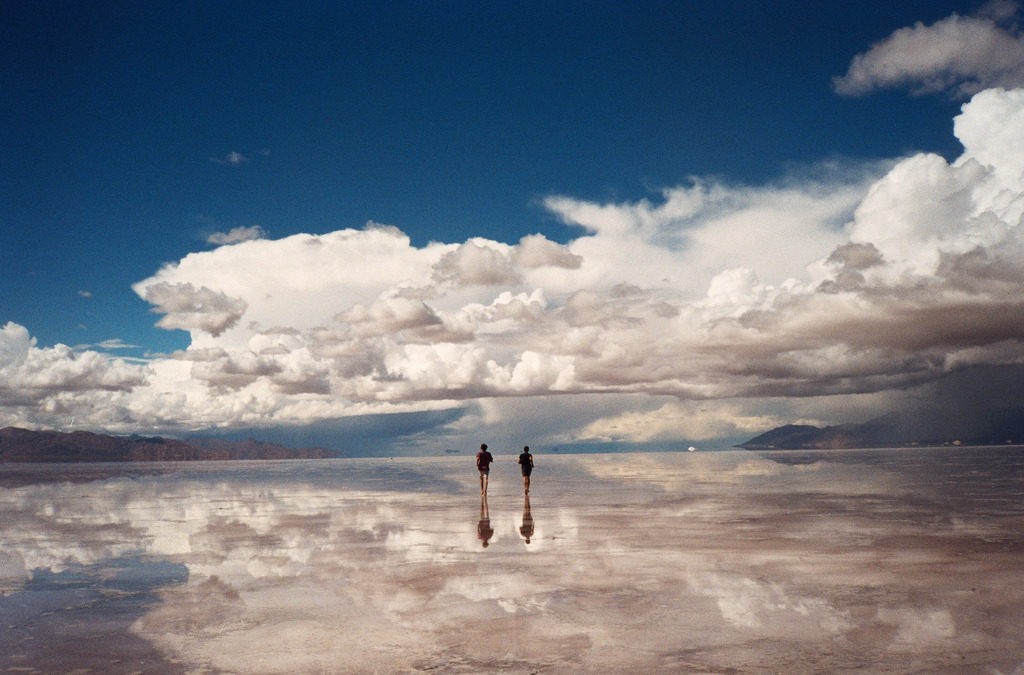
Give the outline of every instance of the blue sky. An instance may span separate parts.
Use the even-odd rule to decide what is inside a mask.
[[[513,9],[494,3],[410,3],[373,3],[192,3],[15,3],[5,38],[3,87],[13,105],[4,106],[3,283],[7,318],[29,326],[42,343],[91,343],[120,338],[132,343],[185,346],[183,336],[161,335],[129,287],[162,265],[202,246],[209,232],[259,225],[273,237],[361,226],[369,220],[397,225],[418,243],[482,236],[512,243],[537,230],[563,241],[572,235],[535,205],[551,193],[596,199],[635,199],[693,176],[715,175],[746,182],[773,181],[789,163],[814,162],[836,156],[885,158],[920,149],[956,153],[949,101],[893,94],[852,101],[835,96],[829,83],[859,50],[914,20],[940,19],[964,3],[834,4],[808,13],[806,3],[645,3],[641,9],[616,3],[527,3]],[[211,162],[234,151],[247,159],[238,166]]]
[[[5,3],[0,83],[8,102],[0,111],[0,323],[21,327],[47,368],[8,355],[9,380],[38,378],[0,404],[7,422],[50,427],[74,413],[95,428],[173,430],[172,415],[139,393],[177,367],[218,371],[188,382],[204,389],[178,411],[184,429],[336,424],[355,415],[423,414],[455,439],[486,418],[523,422],[529,405],[554,396],[595,440],[616,437],[577,409],[601,408],[624,429],[671,401],[732,401],[750,421],[732,434],[790,416],[836,422],[831,404],[797,410],[792,401],[857,394],[865,414],[883,393],[926,384],[955,369],[953,349],[1013,344],[1014,335],[966,339],[925,357],[907,346],[909,378],[864,380],[863,363],[829,377],[859,381],[844,387],[747,382],[742,371],[729,386],[701,372],[588,379],[579,375],[611,368],[611,353],[643,343],[626,334],[589,366],[561,344],[583,325],[565,314],[587,293],[629,286],[684,316],[712,290],[753,273],[762,287],[758,309],[745,300],[722,317],[781,307],[762,293],[825,280],[819,268],[839,247],[873,245],[890,264],[907,248],[870,239],[885,227],[853,217],[879,180],[898,195],[922,196],[888,173],[899,161],[937,154],[951,173],[964,150],[953,123],[970,97],[994,86],[1013,92],[1021,78],[1016,4],[959,2],[826,2],[716,3],[302,3]],[[408,241],[387,254],[394,241],[330,242],[334,265],[383,254],[377,272],[408,254],[431,270],[381,280],[363,294],[346,282],[290,299],[291,313],[258,301],[325,261],[290,262],[298,235],[325,236],[344,231],[401,233]],[[493,308],[503,292],[528,298],[541,289],[540,314],[527,342],[487,337],[529,333],[524,326],[465,324],[477,305]],[[601,252],[632,250],[609,241],[607,217],[633,219],[639,240],[636,274],[602,273]],[[765,219],[779,240],[758,250],[740,250],[752,237],[738,232],[734,270],[724,229],[731,215]],[[463,380],[420,381],[424,348],[452,374],[469,344],[479,351]],[[427,308],[377,325],[372,346],[343,340],[366,340],[381,302],[412,296]],[[96,366],[69,379],[38,375],[67,356]],[[228,392],[239,399],[221,416],[186,412]],[[273,269],[297,271],[287,278],[240,286],[239,279]],[[957,47],[940,62],[920,64],[929,41]],[[116,416],[99,414],[89,391],[119,397]],[[519,272],[480,276],[493,254]],[[345,351],[376,354],[366,364],[339,366]],[[582,439],[570,425],[552,426],[551,439]],[[303,336],[293,345],[267,336],[281,327]],[[275,392],[322,411],[296,414]],[[544,268],[591,271],[587,279],[549,275]],[[417,319],[446,331],[409,337]],[[311,362],[270,360],[305,349]],[[519,373],[559,370],[561,377],[513,378]],[[333,330],[332,352],[311,332]],[[693,429],[659,437],[666,442],[695,437]],[[965,252],[947,240],[934,255]],[[1003,352],[979,364],[1016,362]],[[997,104],[980,101],[972,121]],[[678,269],[687,281],[674,282],[663,269]],[[368,381],[408,384],[379,390]],[[651,325],[649,335],[683,328]],[[850,64],[864,57],[856,83]],[[425,291],[427,278],[449,285]],[[839,339],[831,347],[858,351]],[[805,216],[779,215],[792,206]]]

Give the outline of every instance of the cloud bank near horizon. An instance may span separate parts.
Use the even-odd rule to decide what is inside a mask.
[[[545,200],[547,209],[583,233],[563,246],[537,233],[513,245],[482,239],[417,247],[397,228],[374,225],[358,230],[245,241],[190,255],[134,286],[162,317],[159,326],[190,331],[190,348],[139,364],[89,351],[35,347],[26,329],[9,323],[2,333],[5,424],[52,425],[72,416],[104,428],[195,428],[307,423],[349,415],[445,409],[473,400],[580,394],[668,396],[656,406],[584,421],[575,437],[649,439],[654,428],[665,436],[712,437],[732,424],[736,433],[771,421],[757,414],[737,430],[742,399],[868,394],[910,387],[969,366],[1021,363],[1024,316],[1021,220],[1024,204],[1019,178],[1024,172],[1024,91],[989,90],[976,95],[954,122],[965,153],[952,164],[930,153],[907,157],[876,180],[864,166],[837,179],[753,188],[700,181],[664,191],[661,201],[599,204],[557,195]],[[731,413],[664,429],[684,401],[728,400]]]
[[[780,400],[801,399],[822,416],[843,400],[881,409],[888,397],[968,368],[1024,363],[1024,234],[1024,91],[994,88],[976,93],[953,122],[964,153],[953,162],[928,152],[885,163],[822,166],[817,178],[789,178],[772,185],[749,186],[699,179],[663,191],[658,199],[606,204],[552,194],[542,206],[581,234],[563,244],[534,233],[513,244],[480,238],[415,246],[399,228],[381,225],[275,239],[229,236],[217,249],[189,254],[133,287],[161,316],[158,326],[190,332],[191,345],[183,351],[135,363],[96,351],[37,347],[26,328],[9,323],[0,333],[0,424],[61,427],[73,416],[80,424],[112,430],[179,430],[308,424],[351,416],[464,409],[467,413],[437,430],[454,437],[478,428],[532,428],[549,442],[695,440],[755,432],[779,423]],[[838,87],[851,94],[897,83],[929,92],[936,72],[953,72],[961,82],[987,83],[983,59],[960,54],[916,70],[901,64],[927,52],[935,35],[954,34],[965,40],[982,28],[1000,39],[1020,39],[1000,26],[1016,5],[999,4],[980,16],[903,29],[856,59]],[[884,81],[871,74],[885,71],[899,75]],[[1011,63],[999,72],[1021,71]]]

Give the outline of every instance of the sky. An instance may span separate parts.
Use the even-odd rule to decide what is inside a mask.
[[[324,3],[5,2],[0,42],[0,426],[175,435],[236,434],[355,452],[430,454],[444,448],[592,445],[663,448],[741,441],[780,424],[857,422],[907,406],[1017,406],[1024,355],[1024,243],[1019,226],[1024,206],[1024,12],[1017,2],[799,2],[720,2]]]

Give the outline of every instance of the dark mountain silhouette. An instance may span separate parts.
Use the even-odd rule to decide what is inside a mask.
[[[186,441],[159,437],[131,436],[113,436],[81,431],[70,432],[38,431],[9,427],[0,430],[0,462],[113,462],[158,461],[236,460],[288,459],[309,459],[333,457],[334,453],[322,448],[292,449],[279,445],[252,440],[238,441],[204,438],[191,439]]]
[[[780,449],[831,449],[950,445],[991,445],[1024,444],[1024,408],[1003,408],[994,410],[968,413],[942,409],[908,412],[895,412],[858,424],[845,424],[823,428],[807,425],[783,425],[736,446],[751,450]]]

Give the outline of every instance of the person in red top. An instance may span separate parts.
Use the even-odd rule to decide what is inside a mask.
[[[476,456],[476,463],[480,474],[481,494],[486,495],[488,486],[489,466],[493,459],[492,455],[488,452],[486,444],[481,444],[480,449]]]

